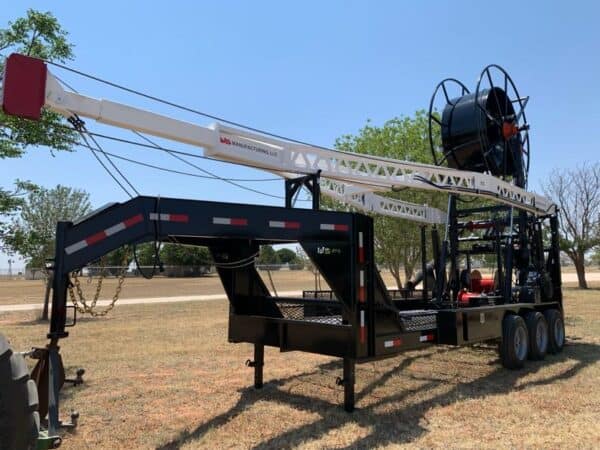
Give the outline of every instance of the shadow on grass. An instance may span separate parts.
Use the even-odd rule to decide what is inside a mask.
[[[564,286],[562,287],[563,291],[571,291],[576,292],[574,291],[587,292],[591,292],[600,291],[600,287],[592,286],[587,285],[589,286],[588,287],[584,289],[577,286]]]
[[[22,327],[31,326],[44,326],[48,328],[50,327],[50,320],[43,319],[40,315],[23,320],[21,320],[11,323],[11,325]],[[76,319],[76,324],[87,323],[93,323],[98,322],[98,318],[94,317],[78,315]],[[113,320],[113,317],[102,317],[101,320],[106,321]],[[72,315],[68,319],[68,324],[67,331],[70,326],[70,322],[72,319]]]
[[[330,431],[351,423],[370,429],[369,435],[352,442],[351,447],[369,448],[389,444],[411,442],[427,431],[420,423],[429,409],[449,405],[459,400],[475,399],[548,384],[573,377],[583,369],[600,360],[600,345],[570,341],[561,354],[548,356],[544,362],[528,364],[524,370],[508,371],[500,366],[490,374],[465,383],[458,383],[449,390],[390,412],[378,412],[382,406],[397,404],[405,399],[447,383],[446,380],[418,376],[424,383],[416,389],[406,389],[399,393],[383,397],[377,397],[375,402],[361,408],[360,400],[371,395],[376,388],[383,385],[391,378],[404,370],[417,360],[428,359],[435,355],[457,351],[459,347],[441,347],[430,353],[406,357],[397,366],[386,372],[357,392],[357,409],[351,414],[344,412],[341,406],[321,399],[295,393],[281,389],[284,384],[296,378],[321,373],[328,370],[341,369],[341,359],[320,365],[315,371],[270,381],[260,390],[249,388],[242,390],[241,398],[231,409],[198,426],[195,430],[182,432],[178,437],[157,448],[164,450],[176,449],[193,440],[200,438],[209,430],[222,426],[246,410],[257,401],[266,400],[288,405],[293,408],[319,414],[321,418],[317,421],[294,428],[257,445],[256,449],[296,447],[306,441],[307,437],[317,439]],[[568,360],[575,360],[575,364],[558,374],[516,385],[520,379],[549,365],[561,363]],[[489,347],[473,349],[490,352]]]

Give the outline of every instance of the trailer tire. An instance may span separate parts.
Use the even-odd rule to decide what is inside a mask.
[[[543,360],[547,352],[548,348],[549,335],[547,322],[542,313],[535,311],[530,311],[525,316],[525,321],[528,329],[529,341],[529,349],[528,356],[530,360]]]
[[[0,450],[27,450],[36,448],[40,425],[40,419],[38,411],[38,397],[37,388],[34,381],[30,379],[26,363],[22,355],[13,352],[4,336],[0,334]]]
[[[523,367],[527,358],[529,343],[528,330],[525,322],[522,317],[513,314],[504,316],[502,327],[502,337],[499,348],[500,357],[503,367],[510,369],[519,369]]]
[[[558,309],[550,309],[545,311],[544,312],[544,316],[548,325],[548,353],[555,354],[560,353],[563,349],[565,341],[565,332],[562,314]]]

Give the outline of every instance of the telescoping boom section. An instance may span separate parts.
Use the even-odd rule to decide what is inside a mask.
[[[488,198],[540,215],[554,212],[554,204],[544,197],[488,174],[332,150],[285,140],[216,123],[206,126],[186,122],[121,103],[87,96],[65,90],[49,71],[43,61],[14,53],[7,59],[2,107],[5,113],[38,120],[44,108],[57,112],[68,118],[78,116],[121,128],[137,131],[203,148],[206,156],[235,163],[246,164],[293,178],[301,174],[320,174],[323,179],[337,180],[337,186],[324,185],[323,194],[345,201],[362,210],[429,223],[442,223],[445,215],[437,209],[409,203],[377,196],[374,191],[391,191],[401,188],[437,191]]]

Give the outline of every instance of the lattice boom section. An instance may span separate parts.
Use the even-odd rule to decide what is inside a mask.
[[[218,144],[213,148],[207,149],[207,154],[226,160],[250,162],[282,172],[321,173],[322,177],[364,186],[365,191],[374,190],[392,190],[399,187],[452,192],[485,197],[490,197],[507,204],[542,214],[553,212],[553,205],[548,199],[515,186],[488,174],[453,169],[385,158],[376,158],[293,143],[223,126],[218,126],[221,137]]]
[[[321,178],[321,192],[335,199],[358,208],[361,210],[373,212],[388,216],[402,218],[427,223],[445,223],[446,219],[446,213],[438,209],[399,200],[378,195],[364,188],[362,189],[356,186],[349,185],[332,179]]]

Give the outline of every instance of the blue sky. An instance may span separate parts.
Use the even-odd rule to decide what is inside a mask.
[[[285,2],[180,1],[162,2],[104,0],[99,2],[4,1],[0,13],[0,25],[23,14],[28,7],[53,12],[70,35],[76,57],[71,66],[116,82],[235,121],[324,146],[331,146],[337,136],[358,131],[369,118],[377,125],[395,116],[408,115],[427,107],[434,87],[442,79],[451,75],[473,88],[483,66],[494,62],[507,68],[522,94],[531,96],[527,111],[531,129],[530,189],[539,190],[539,182],[548,178],[552,170],[598,160],[598,126],[600,122],[599,2],[480,2],[321,1]],[[51,155],[47,149],[32,149],[23,159],[3,160],[1,184],[7,188],[16,177],[50,187],[59,183],[88,190],[94,206],[127,198],[85,150]],[[143,194],[254,203],[281,204],[280,200],[259,196],[220,182],[170,175],[120,162],[119,166]],[[85,94],[126,102],[206,125],[212,121],[153,104],[67,73],[55,72]],[[181,170],[190,169],[170,157],[144,150],[106,142],[105,150]],[[261,178],[265,174],[251,169],[204,161],[195,162],[226,177]],[[275,194],[282,194],[282,181],[248,185]],[[89,129],[128,137],[133,136],[89,121]],[[173,143],[172,147],[201,152]],[[6,267],[6,257],[0,257],[0,267]]]

